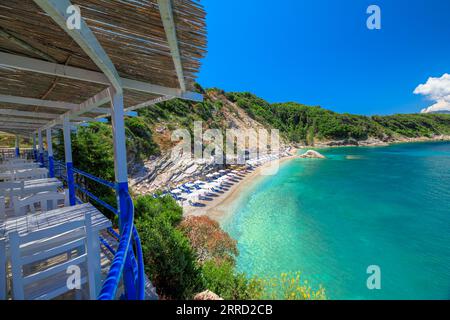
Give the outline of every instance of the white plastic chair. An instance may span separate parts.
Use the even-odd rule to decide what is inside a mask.
[[[17,196],[13,197],[13,206],[15,215],[23,215],[29,213],[36,213],[36,205],[38,205],[40,211],[44,212],[58,208],[58,203],[62,201],[64,202],[64,206],[68,206],[69,202],[69,197],[68,190],[65,188],[64,193],[60,192],[51,192],[53,191],[41,192],[24,198],[20,198]],[[1,203],[0,205],[0,211],[1,209]]]
[[[49,300],[76,289],[68,286],[71,282],[69,277],[74,277],[69,268],[79,267],[80,272],[79,284],[81,289],[88,285],[90,299],[96,299],[95,292],[94,256],[93,237],[90,214],[86,214],[85,219],[64,223],[56,226],[33,232],[23,236],[16,232],[9,234],[9,238],[11,257],[12,285],[12,298],[19,300]],[[76,255],[71,254],[74,250],[78,250]]]
[[[11,163],[1,164],[0,166],[0,170],[5,171],[17,170],[24,169],[32,169],[39,168],[39,164],[38,163],[34,163],[24,162],[22,163]]]
[[[24,182],[22,181],[10,181],[6,182],[0,182],[0,218],[2,218],[5,214],[5,209],[7,208],[11,208],[13,203],[12,198],[13,200],[14,194],[14,190],[20,189],[19,190],[20,194],[23,193],[24,187]],[[6,206],[6,202],[8,199],[9,205],[10,206]]]
[[[44,168],[34,168],[32,169],[27,169],[23,171],[18,171],[14,173],[14,180],[23,180],[42,179],[47,178],[48,171]]]

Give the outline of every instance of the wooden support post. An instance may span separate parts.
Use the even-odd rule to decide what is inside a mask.
[[[63,124],[64,143],[65,153],[65,157],[67,177],[67,181],[69,192],[69,204],[72,206],[76,205],[75,186],[74,180],[72,156],[71,143],[71,137],[70,122],[68,118],[65,118]]]
[[[52,139],[52,133],[51,129],[46,129],[47,146],[48,154],[48,158],[49,174],[50,178],[54,178],[55,177],[54,170],[54,160],[53,156]]]

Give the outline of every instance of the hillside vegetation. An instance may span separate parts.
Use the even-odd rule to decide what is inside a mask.
[[[414,138],[421,137],[432,137],[438,135],[450,135],[450,115],[444,114],[401,114],[386,116],[366,116],[347,114],[341,114],[319,107],[313,107],[291,102],[271,104],[250,93],[227,93],[226,97],[247,112],[251,117],[278,129],[291,141],[312,145],[314,141],[329,140],[341,140],[346,139],[365,140],[371,137],[386,141],[400,137]]]
[[[217,128],[223,130],[234,127],[241,128],[263,127],[279,129],[286,142],[307,145],[313,145],[318,142],[327,141],[335,141],[351,139],[361,141],[372,138],[387,142],[393,141],[404,138],[429,138],[442,135],[450,135],[450,114],[400,114],[384,116],[367,116],[348,114],[342,114],[317,106],[308,106],[293,102],[272,104],[250,93],[225,92],[220,89],[215,88],[204,90],[198,85],[198,91],[204,93],[204,102],[199,103],[177,100],[168,101],[139,111],[139,117],[152,129],[155,142],[163,149],[170,146],[169,138],[171,130],[179,128],[186,128],[192,131],[194,121],[203,121],[204,128]]]
[[[313,145],[318,142],[351,139],[362,141],[373,137],[387,142],[400,138],[432,137],[442,135],[450,135],[450,114],[400,114],[385,116],[367,116],[337,113],[318,106],[308,106],[293,102],[272,104],[250,93],[226,92],[220,89],[214,88],[205,90],[197,84],[197,91],[204,94],[205,100],[200,103],[176,99],[138,110],[139,117],[126,119],[126,127],[129,164],[148,159],[151,155],[157,155],[173,146],[170,138],[173,130],[183,128],[193,132],[194,121],[202,121],[204,129],[215,128],[224,131],[229,128],[248,128],[263,127],[279,129],[286,142],[292,142],[307,145]],[[76,147],[82,149],[97,141],[100,145],[111,146],[112,137],[108,124],[96,123],[88,127],[79,127],[79,135],[74,136]],[[10,135],[1,135],[3,145],[14,146],[14,138]],[[29,145],[25,139],[20,143]],[[111,151],[104,152],[110,157]],[[90,137],[94,132],[97,137]]]

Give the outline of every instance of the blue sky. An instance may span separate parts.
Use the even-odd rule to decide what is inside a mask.
[[[319,105],[335,111],[370,115],[417,112],[434,103],[423,96],[412,94],[418,85],[426,82],[429,77],[440,77],[445,73],[450,73],[450,0],[281,0],[277,1],[259,0],[201,0],[207,12],[208,44],[208,55],[203,61],[198,82],[205,87],[219,87],[227,91],[249,91],[271,102],[293,101],[310,105]],[[366,8],[374,3],[381,8],[381,30],[369,30],[366,26]]]

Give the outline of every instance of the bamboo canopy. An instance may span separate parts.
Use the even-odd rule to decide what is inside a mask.
[[[174,97],[191,97],[201,60],[206,55],[206,35],[205,12],[198,0],[71,0],[70,4],[79,6],[83,20],[111,62],[123,84],[124,109],[149,105],[162,99]],[[101,95],[112,84],[104,80],[104,71],[93,57],[42,7],[53,0],[0,0],[0,131],[30,134],[47,122],[60,116],[97,95]],[[99,99],[102,103],[88,110],[83,116],[95,118],[108,114],[109,102]],[[59,74],[51,70],[63,70]]]

